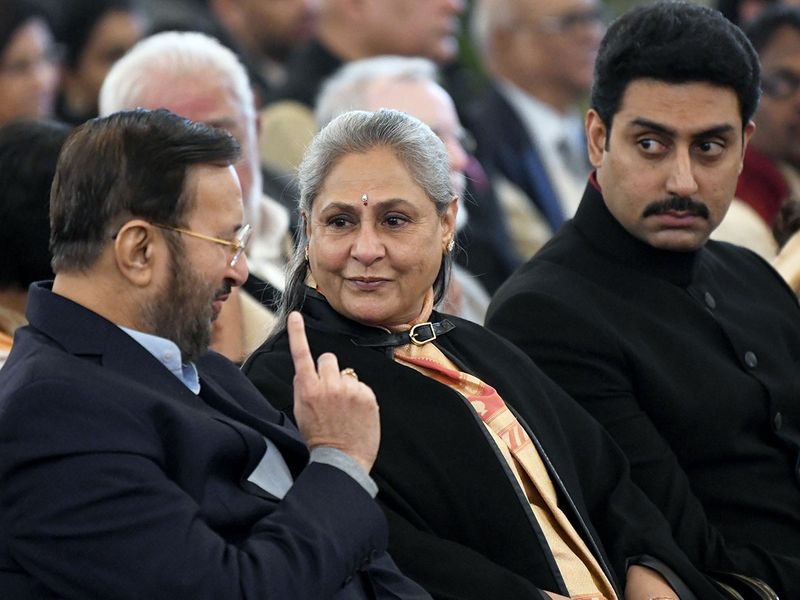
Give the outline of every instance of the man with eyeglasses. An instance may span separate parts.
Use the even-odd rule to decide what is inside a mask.
[[[240,152],[230,134],[168,113],[140,109],[89,121],[70,135],[60,156],[51,197],[51,243],[55,281],[32,284],[27,313],[30,325],[19,330],[10,356],[0,375],[0,588],[3,598],[228,599],[250,598],[430,600],[428,594],[401,574],[386,553],[387,523],[374,498],[377,488],[369,475],[381,437],[374,393],[330,355],[313,364],[299,314],[289,321],[295,369],[297,429],[269,405],[233,363],[207,349],[212,323],[233,288],[247,280],[245,249],[251,230],[244,220],[241,189],[233,165]]]
[[[477,0],[472,13],[472,35],[492,80],[487,95],[467,110],[466,124],[476,137],[479,158],[495,166],[507,183],[502,197],[516,246],[525,259],[530,257],[576,210],[590,167],[587,156],[579,106],[591,86],[593,65],[604,29],[601,0]]]
[[[762,98],[754,119],[756,127],[745,156],[744,167],[737,186],[736,195],[753,209],[768,227],[772,227],[783,203],[791,197],[800,199],[800,7],[779,5],[767,9],[746,27],[745,31],[758,54],[762,65]]]
[[[741,245],[772,261],[790,282],[795,279],[793,249],[781,251],[774,232],[782,206],[790,199],[800,198],[800,79],[800,8],[777,3],[765,9],[745,26],[745,31],[758,54],[763,66],[761,103],[754,117],[756,128],[746,152],[734,199],[722,223],[712,234],[712,238]]]
[[[215,324],[214,348],[238,363],[264,341],[274,319],[271,309],[284,284],[283,271],[291,244],[289,232],[290,214],[281,203],[264,193],[263,178],[259,163],[257,140],[258,125],[250,82],[245,68],[233,52],[214,39],[198,32],[159,32],[141,41],[112,67],[102,85],[99,100],[100,115],[139,107],[152,109],[163,107],[189,119],[225,129],[235,137],[241,148],[241,159],[234,165],[242,188],[247,220],[253,227],[252,241],[247,252],[251,275],[242,288],[245,293],[235,294],[226,305],[221,318]],[[281,190],[289,186],[287,178],[281,185]]]

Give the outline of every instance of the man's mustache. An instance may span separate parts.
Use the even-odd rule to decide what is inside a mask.
[[[692,215],[707,219],[709,218],[709,210],[705,204],[689,197],[673,196],[663,200],[650,203],[644,210],[643,217],[646,217],[663,214],[670,212],[686,212]]]
[[[222,287],[215,292],[214,297],[215,300],[230,294],[232,289],[232,284],[227,281],[223,283]]]

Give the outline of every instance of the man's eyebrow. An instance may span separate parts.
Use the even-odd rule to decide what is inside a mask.
[[[721,124],[705,130],[698,133],[693,136],[696,139],[700,139],[712,137],[717,137],[724,136],[728,134],[733,133],[735,130],[734,126],[730,124]]]
[[[629,124],[629,126],[633,126],[653,131],[672,137],[676,136],[676,131],[662,124],[642,117],[639,117],[632,120]]]
[[[674,137],[678,134],[674,129],[657,122],[644,118],[639,117],[630,122],[630,125],[639,127],[657,132],[670,137]],[[723,136],[734,131],[734,126],[728,123],[716,125],[692,135],[692,139],[702,139],[719,136]]]

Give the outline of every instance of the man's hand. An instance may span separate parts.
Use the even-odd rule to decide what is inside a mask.
[[[295,369],[294,386],[294,414],[299,428],[310,448],[321,446],[336,448],[348,454],[369,472],[376,458],[380,439],[380,428],[377,402],[374,394],[368,386],[358,381],[353,371],[340,371],[336,356],[330,353],[320,355],[316,367],[311,354],[305,332],[303,318],[299,313],[293,312],[288,316],[287,327],[291,354]]]

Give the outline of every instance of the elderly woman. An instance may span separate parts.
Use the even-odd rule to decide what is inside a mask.
[[[390,551],[403,571],[439,598],[606,598],[651,598],[719,598],[716,591],[677,548],[660,516],[628,480],[626,462],[600,427],[510,344],[474,323],[437,313],[435,307],[445,292],[450,267],[456,211],[444,147],[429,127],[401,112],[382,110],[374,113],[349,112],[334,120],[314,138],[300,169],[302,227],[279,314],[281,327],[247,362],[243,369],[269,400],[281,410],[291,412],[293,370],[284,323],[290,311],[302,311],[312,354],[335,353],[345,371],[372,387],[380,403],[382,443],[373,472],[390,526]]]

